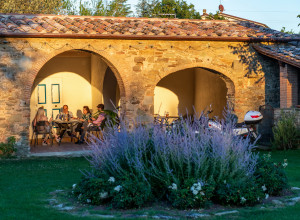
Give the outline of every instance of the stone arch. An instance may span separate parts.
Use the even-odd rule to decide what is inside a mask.
[[[161,79],[175,72],[187,69],[196,68],[202,68],[210,71],[214,73],[215,74],[219,75],[220,78],[224,80],[225,83],[228,90],[227,93],[226,97],[230,105],[234,108],[235,104],[235,86],[234,82],[231,78],[230,76],[230,72],[227,68],[223,68],[218,66],[214,66],[210,64],[202,62],[198,62],[196,63],[190,63],[171,68],[164,72],[157,77],[155,81],[153,90],[153,92],[155,87]]]
[[[65,48],[58,50],[52,51],[51,53],[45,54],[41,54],[44,55],[38,61],[34,63],[31,69],[27,71],[27,76],[28,76],[26,84],[27,85],[24,92],[25,97],[24,97],[26,100],[30,100],[30,98],[34,81],[37,75],[43,66],[50,60],[56,56],[62,53],[72,50],[81,50],[94,53],[100,56],[112,70],[117,80],[119,86],[120,92],[121,102],[122,104],[122,100],[125,96],[125,88],[123,80],[119,71],[116,67],[117,66],[114,62],[109,60],[109,55],[104,51],[99,52],[93,48],[89,48],[89,49],[78,47],[73,47],[72,45],[72,48]]]

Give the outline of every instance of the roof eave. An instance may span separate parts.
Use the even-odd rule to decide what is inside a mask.
[[[230,41],[237,42],[235,41],[242,42],[281,42],[300,41],[300,37],[298,38],[263,38],[241,37],[214,37],[204,36],[168,36],[146,35],[147,36],[141,35],[113,35],[85,34],[50,34],[52,33],[43,34],[37,33],[39,34],[32,33],[28,34],[20,33],[0,33],[0,38],[55,38],[90,39],[111,39],[134,40],[170,40],[175,41],[179,40],[190,41]]]
[[[293,61],[279,55],[277,55],[277,56],[272,53],[267,49],[261,47],[257,45],[253,45],[253,48],[258,52],[264,55],[269,57],[280,61],[285,63],[289,64],[298,68],[300,68],[300,63],[295,61]]]

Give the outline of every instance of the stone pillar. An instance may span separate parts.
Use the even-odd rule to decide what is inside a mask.
[[[92,54],[91,57],[91,77],[92,97],[92,108],[95,112],[97,110],[96,107],[98,104],[103,103],[103,84],[106,71],[108,66],[107,65],[101,58],[100,56]]]
[[[298,76],[297,69],[289,65],[284,63],[280,63],[280,108],[289,108],[298,104]]]

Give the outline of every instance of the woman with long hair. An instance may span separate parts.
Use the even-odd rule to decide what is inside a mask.
[[[51,128],[50,125],[52,118],[50,118],[49,122],[45,112],[44,107],[39,107],[35,117],[33,121],[33,127],[35,127],[36,128],[38,132],[44,132],[49,133]],[[44,135],[42,144],[45,145],[47,145],[48,144],[49,134],[45,134],[47,135]]]
[[[81,119],[78,119],[82,122],[81,123],[80,122],[75,130],[75,131],[80,133],[80,137],[76,144],[82,144],[84,141],[84,137],[89,123],[91,123],[92,117],[90,110],[88,106],[84,106],[83,109],[83,114]]]

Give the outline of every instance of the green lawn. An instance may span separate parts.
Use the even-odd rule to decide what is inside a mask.
[[[50,193],[58,189],[68,189],[79,180],[81,175],[80,170],[89,169],[88,162],[83,158],[46,158],[42,159],[5,160],[0,160],[0,219],[89,219],[86,217],[78,217],[46,207],[50,203],[46,200],[51,198]],[[299,219],[300,213],[300,203],[295,206],[271,211],[260,211],[250,212],[244,211],[237,216],[243,219]],[[290,185],[300,187],[300,150],[295,151],[281,152],[273,152],[272,157],[276,163],[284,159],[288,159],[288,166],[286,170],[290,181]]]

